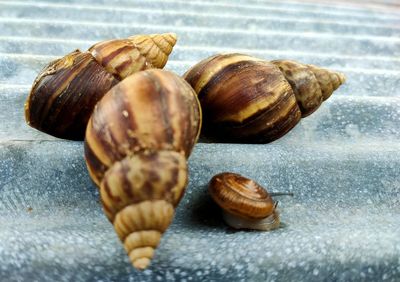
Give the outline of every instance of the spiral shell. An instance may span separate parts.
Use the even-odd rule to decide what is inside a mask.
[[[90,176],[99,188],[104,210],[124,245],[134,266],[140,270],[148,266],[163,233],[172,221],[175,208],[183,195],[187,182],[187,167],[186,162],[199,135],[201,124],[201,112],[200,105],[192,88],[181,78],[170,72],[154,69],[136,73],[128,77],[109,91],[97,105],[88,124],[85,142],[85,157]]]
[[[216,175],[211,179],[208,187],[209,193],[213,199],[223,210],[223,217],[226,223],[232,227],[238,229],[255,229],[267,231],[278,228],[280,224],[280,219],[279,214],[276,208],[276,204],[266,190],[255,181],[234,173],[225,172]]]
[[[157,35],[141,35],[140,38],[148,38],[137,43],[138,39],[119,39],[100,42],[92,46],[87,52],[75,51],[63,57],[52,62],[44,68],[35,80],[30,93],[25,104],[25,117],[28,124],[37,129],[56,137],[75,140],[83,140],[86,126],[95,105],[111,88],[121,80],[137,71],[153,68],[163,68],[176,41],[176,35],[172,33]],[[165,42],[162,46],[156,45],[160,42]]]
[[[277,139],[285,134],[299,122],[300,118],[309,115],[319,107],[323,100],[327,99],[338,86],[344,82],[345,78],[341,73],[331,71],[314,66],[301,64],[293,61],[283,60],[270,62],[243,54],[226,54],[213,56],[198,63],[185,73],[184,77],[195,90],[201,103],[204,115],[204,129],[206,135],[217,137],[221,140],[240,142],[270,142]]]

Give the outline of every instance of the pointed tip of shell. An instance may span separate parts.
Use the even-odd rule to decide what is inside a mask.
[[[147,268],[150,264],[151,260],[147,258],[142,258],[138,259],[134,261],[132,261],[132,265],[137,269],[139,270],[143,270]]]
[[[168,56],[171,52],[177,41],[177,35],[174,33],[164,33],[162,34],[154,34],[150,35],[153,41],[157,46],[164,54]]]
[[[343,73],[339,72],[336,72],[336,74],[338,77],[340,84],[344,84],[346,81],[346,77]]]
[[[133,232],[125,239],[124,243],[124,247],[128,254],[130,260],[133,266],[138,269],[145,269],[150,263],[154,255],[155,249],[159,244],[161,239],[162,233],[156,230],[143,230],[141,231]]]
[[[170,43],[171,46],[174,47],[176,43],[178,38],[176,33],[170,32],[168,33],[160,34],[160,36],[161,36]]]
[[[124,247],[129,256],[130,260],[135,268],[142,269],[146,267],[153,257],[156,249],[160,242],[162,235],[171,223],[174,215],[174,206],[165,200],[146,200],[134,204],[128,205],[117,213],[113,222],[114,228],[124,245]],[[147,264],[145,262],[149,260]]]
[[[341,85],[345,83],[346,79],[345,75],[343,73],[335,71],[331,71],[330,74],[331,82],[333,87],[333,91],[334,91],[340,87]]]
[[[174,33],[166,33],[162,34],[137,35],[127,38],[137,47],[139,51],[153,67],[158,68],[163,68],[167,62],[168,58],[172,51],[177,41],[177,35]]]
[[[322,92],[323,98],[323,100],[327,100],[332,94],[335,90],[339,88],[343,83],[345,83],[346,79],[345,75],[343,73],[323,68],[313,65],[307,65],[309,69],[313,72],[320,86]]]
[[[137,269],[142,270],[146,269],[149,266],[154,255],[154,248],[150,247],[141,247],[143,248],[138,248],[133,250],[128,254],[131,262],[133,266]]]

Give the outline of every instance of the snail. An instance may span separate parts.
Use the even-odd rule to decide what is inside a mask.
[[[263,187],[254,181],[238,174],[227,172],[215,175],[210,181],[208,187],[209,193],[214,201],[221,207],[223,211],[222,215],[225,222],[230,226],[236,229],[251,229],[267,231],[279,228],[280,224],[280,217],[277,208],[278,202],[274,202],[271,196],[286,195],[294,195],[291,193],[273,193],[269,194]]]
[[[99,189],[104,212],[113,225],[127,252],[134,267],[142,270],[148,266],[161,237],[173,219],[175,209],[184,193],[188,178],[187,159],[199,136],[201,125],[201,108],[195,92],[185,80],[171,72],[157,69],[136,72],[112,88],[96,106],[87,126],[85,142],[85,159],[90,176]]]
[[[25,119],[30,126],[53,136],[66,139],[77,140],[83,140],[87,123],[95,105],[113,86],[131,74],[138,71],[153,68],[163,68],[176,42],[176,35],[172,33],[165,34],[138,35],[122,39],[117,39],[100,42],[90,47],[88,51],[84,52],[77,50],[63,57],[52,62],[42,70],[35,80],[25,104]]]
[[[338,72],[331,71],[312,65],[308,65],[288,60],[276,60],[270,62],[246,55],[236,54],[218,54],[203,60],[191,68],[183,76],[194,89],[198,95],[203,111],[203,129],[206,136],[216,137],[222,140],[238,142],[266,143],[276,140],[285,134],[297,124],[301,118],[312,114],[345,80],[345,76]]]

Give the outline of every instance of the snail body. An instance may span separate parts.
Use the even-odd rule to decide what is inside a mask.
[[[265,143],[273,141],[284,135],[298,123],[300,119],[313,113],[345,80],[344,74],[288,60],[276,60],[271,62],[243,54],[226,54],[212,56],[198,63],[185,73],[184,77],[197,93],[203,110],[205,135],[236,142],[244,142]]]
[[[236,229],[253,229],[267,231],[279,228],[280,224],[280,217],[277,208],[277,203],[272,200],[271,196],[264,188],[254,181],[238,174],[226,172],[215,175],[210,181],[208,188],[209,193],[215,202],[221,207],[223,211],[222,215],[225,222],[230,226]]]
[[[35,80],[25,105],[25,119],[30,126],[56,137],[74,140],[83,140],[87,123],[95,105],[112,87],[128,76],[138,71],[154,68],[163,68],[176,42],[176,34],[169,33],[167,34],[139,35],[130,37],[126,39],[117,39],[100,42],[90,47],[88,51],[84,52],[76,50],[65,56],[52,62],[44,68]]]
[[[137,268],[142,269],[147,267],[163,234],[172,221],[175,208],[183,195],[188,180],[187,160],[199,135],[201,124],[201,108],[193,89],[181,78],[171,72],[155,69],[151,69],[133,74],[111,89],[96,106],[88,124],[85,141],[85,158],[89,173],[92,179],[99,188],[104,211],[109,220],[113,223],[116,232],[123,243],[133,265]]]

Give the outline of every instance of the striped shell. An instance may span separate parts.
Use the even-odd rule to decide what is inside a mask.
[[[237,229],[256,229],[265,231],[274,229],[279,227],[280,223],[279,214],[276,209],[276,205],[269,194],[264,188],[254,181],[238,174],[226,172],[215,175],[211,180],[208,187],[209,193],[213,199],[223,210],[223,218],[228,225]]]
[[[85,141],[85,157],[90,176],[100,189],[100,193],[105,213],[114,226],[134,266],[140,269],[146,268],[150,261],[163,233],[172,221],[175,208],[183,195],[187,182],[187,167],[186,162],[199,135],[201,124],[201,110],[195,92],[183,79],[170,72],[154,69],[136,73],[128,77],[109,91],[97,105],[88,124]]]
[[[184,77],[195,90],[201,103],[204,115],[204,126],[205,134],[225,141],[246,142],[257,142],[264,143],[273,141],[284,135],[298,123],[301,117],[305,117],[317,109],[323,101],[327,99],[345,80],[343,74],[316,67],[312,65],[306,65],[287,60],[278,60],[270,62],[243,54],[227,54],[213,56],[198,63],[185,73]]]
[[[100,42],[92,46],[87,52],[75,51],[63,57],[52,62],[44,68],[35,80],[30,93],[25,104],[25,117],[28,124],[39,130],[59,138],[78,140],[83,140],[87,123],[95,105],[111,88],[121,80],[137,71],[153,68],[163,68],[176,42],[176,34],[168,33],[169,34],[142,35],[126,39],[119,39]]]

